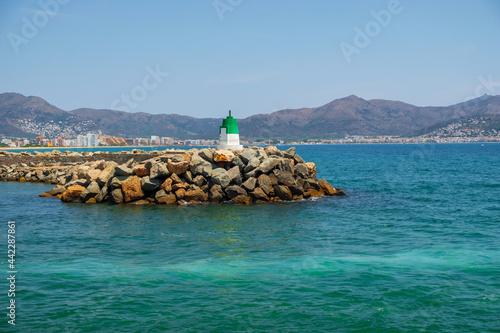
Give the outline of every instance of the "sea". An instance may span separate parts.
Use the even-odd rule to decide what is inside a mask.
[[[323,145],[297,146],[297,153],[306,160],[316,163],[318,176],[347,192],[346,197],[326,197],[311,201],[246,205],[222,204],[179,206],[152,205],[148,206],[92,205],[66,203],[37,195],[53,187],[47,184],[0,182],[1,241],[0,264],[0,332],[500,332],[500,143],[437,144]],[[8,245],[9,220],[15,222],[15,269],[9,268]],[[13,298],[15,302],[15,326],[10,323],[9,307]],[[9,296],[11,274],[15,276],[15,296]]]

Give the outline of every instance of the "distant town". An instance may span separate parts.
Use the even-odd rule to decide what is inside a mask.
[[[241,144],[246,145],[263,145],[280,144],[295,145],[318,144],[364,144],[405,143],[459,143],[482,142],[500,142],[500,132],[493,129],[487,131],[478,129],[464,129],[462,125],[456,123],[425,135],[414,137],[384,136],[362,136],[352,135],[341,138],[329,139],[312,139],[300,141],[291,141],[278,139],[259,141],[249,141],[241,140]],[[161,137],[153,135],[148,138],[127,138],[108,136],[97,133],[88,133],[84,135],[79,135],[75,138],[66,138],[57,136],[52,138],[48,138],[41,136],[34,139],[22,138],[9,138],[3,137],[0,141],[0,147],[16,148],[25,147],[89,147],[112,146],[214,146],[218,144],[218,140],[213,140],[191,139],[181,140],[169,137]]]

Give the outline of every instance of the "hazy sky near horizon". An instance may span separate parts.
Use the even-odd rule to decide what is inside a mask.
[[[313,1],[237,0],[157,1],[53,0],[29,1],[2,0],[0,4],[0,92],[14,92],[41,97],[61,109],[68,110],[84,107],[154,113],[174,113],[199,117],[225,117],[229,108],[237,118],[289,108],[315,107],[352,94],[367,99],[381,98],[401,101],[421,106],[454,104],[485,94],[500,95],[500,0],[415,0],[357,1],[319,0]]]

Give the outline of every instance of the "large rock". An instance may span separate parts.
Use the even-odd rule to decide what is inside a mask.
[[[283,157],[283,153],[274,146],[269,146],[264,149],[266,153],[268,156],[272,156]]]
[[[73,185],[71,186],[70,186],[62,193],[61,200],[65,202],[73,202],[78,200],[81,194],[85,189],[86,188],[80,185]]]
[[[308,178],[309,174],[308,168],[306,164],[304,163],[300,163],[295,165],[295,170],[297,175],[302,178]]]
[[[208,200],[208,198],[207,194],[200,189],[196,189],[198,190],[189,190],[185,192],[184,196],[184,200],[188,201],[189,202],[193,201],[198,202],[204,202]]]
[[[269,201],[269,197],[266,194],[263,189],[256,187],[253,191],[249,193],[250,197],[255,201]]]
[[[143,191],[150,192],[158,190],[162,184],[161,180],[157,179],[152,179],[148,176],[141,178],[141,186]]]
[[[86,175],[86,180],[89,184],[97,180],[97,179],[101,172],[101,170],[97,169],[92,169],[88,171]]]
[[[305,163],[308,169],[308,173],[310,177],[316,177],[316,166],[314,162],[309,162]]]
[[[132,170],[134,174],[140,177],[149,176],[150,174],[150,169],[146,168],[145,164],[138,164],[134,166]]]
[[[156,202],[160,204],[172,204],[176,202],[177,200],[176,196],[172,193],[168,193],[163,190],[161,190],[157,192],[155,196]]]
[[[201,187],[207,183],[207,181],[202,175],[198,175],[193,179],[192,183],[197,185],[197,186]]]
[[[189,165],[189,162],[185,160],[183,161],[174,161],[173,159],[168,161],[168,170],[172,173],[176,173],[174,174],[180,175],[184,174],[188,169]]]
[[[274,191],[275,193],[281,200],[286,201],[292,200],[293,195],[288,187],[284,185],[276,185],[278,186],[274,186]]]
[[[239,195],[247,195],[247,193],[242,187],[235,185],[231,185],[226,188],[225,191],[226,194],[229,199],[232,199],[238,196]]]
[[[214,156],[213,158],[214,162],[231,162],[235,159],[235,155],[234,154],[231,150],[225,149],[215,150]]]
[[[324,191],[326,195],[334,195],[336,191],[335,190],[332,185],[328,183],[325,179],[321,179],[318,183],[323,191]]]
[[[213,154],[212,150],[205,148],[207,149],[203,149],[199,152],[199,156],[205,160],[211,163],[212,161],[213,163]]]
[[[64,192],[65,188],[63,186],[59,186],[38,195],[41,197],[53,197]]]
[[[293,176],[290,172],[278,170],[279,169],[275,169],[273,172],[276,177],[278,180],[278,184],[280,184],[284,185],[288,187],[297,185]]]
[[[94,197],[97,203],[101,203],[105,199],[108,194],[108,188],[107,186],[103,186],[98,194]]]
[[[255,150],[251,149],[245,149],[238,157],[241,159],[244,164],[247,164],[252,158],[256,157],[257,154]]]
[[[276,167],[280,164],[280,159],[276,158],[269,158],[265,160],[260,164],[259,169],[262,173],[267,174]]]
[[[100,186],[104,186],[108,181],[110,178],[114,176],[116,165],[117,167],[117,163],[113,162],[110,162],[102,172],[101,170],[101,172],[97,178],[97,182]]]
[[[296,154],[296,148],[294,147],[292,147],[283,152],[284,157],[289,159],[293,159]]]
[[[236,202],[236,203],[245,204],[251,204],[252,202],[252,198],[250,196],[246,195],[239,195],[232,199],[232,200]]]
[[[127,179],[128,179],[128,176],[117,176],[119,177],[114,177],[109,180],[108,183],[108,187],[112,190],[116,189],[121,188],[123,182]]]
[[[161,188],[167,192],[171,192],[172,190],[172,186],[173,180],[170,178],[168,178],[162,183]]]
[[[191,171],[193,175],[202,175],[205,177],[211,174],[212,168],[212,164],[200,157],[196,155],[194,155],[190,165],[190,171]]]
[[[161,163],[155,163],[150,170],[150,178],[164,178],[169,176],[170,174],[170,172],[165,164]]]
[[[225,198],[225,194],[221,186],[219,185],[215,185],[211,187],[208,195],[209,197],[209,201],[212,202],[220,202],[224,200]]]
[[[244,168],[243,172],[246,173],[247,173],[255,169],[260,166],[260,160],[256,157],[252,157],[254,158],[250,159]]]
[[[271,192],[273,188],[273,185],[269,176],[265,174],[263,174],[259,176],[257,180],[257,186],[263,190],[266,194],[266,195],[270,195]]]
[[[81,193],[80,198],[81,201],[85,202],[91,198],[92,198],[98,195],[99,194],[101,189],[100,190],[99,184],[95,181],[91,183],[90,183],[85,190]]]
[[[218,168],[212,171],[212,179],[213,183],[219,185],[224,189],[230,184],[231,180],[229,174],[225,169],[221,168]]]
[[[121,164],[123,165],[118,165],[115,169],[115,174],[118,176],[129,176],[134,174],[134,173],[131,168],[128,167],[127,164]]]
[[[116,189],[112,191],[111,190],[110,197],[111,201],[116,204],[120,204],[123,203],[123,194],[121,189]]]
[[[248,192],[250,192],[254,190],[257,182],[257,179],[253,177],[252,177],[248,179],[243,183],[241,184],[241,188],[242,187]]]
[[[144,194],[141,186],[141,182],[140,178],[136,176],[132,176],[122,183],[122,189],[124,200],[126,203],[140,199],[144,197]]]
[[[242,181],[240,170],[241,169],[237,166],[234,166],[234,167],[228,170],[228,172],[230,179],[231,182],[237,185],[241,185]]]

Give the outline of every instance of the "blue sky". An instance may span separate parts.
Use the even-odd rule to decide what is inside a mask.
[[[87,107],[102,109],[114,108],[132,112],[174,113],[199,117],[224,117],[230,108],[237,118],[289,108],[314,107],[353,94],[366,99],[376,98],[398,100],[421,106],[455,104],[484,93],[500,95],[500,0],[441,0],[340,1],[334,0],[301,1],[253,0],[134,1],[56,0],[28,1],[1,0],[0,8],[0,92],[16,92],[40,97],[65,110]]]

